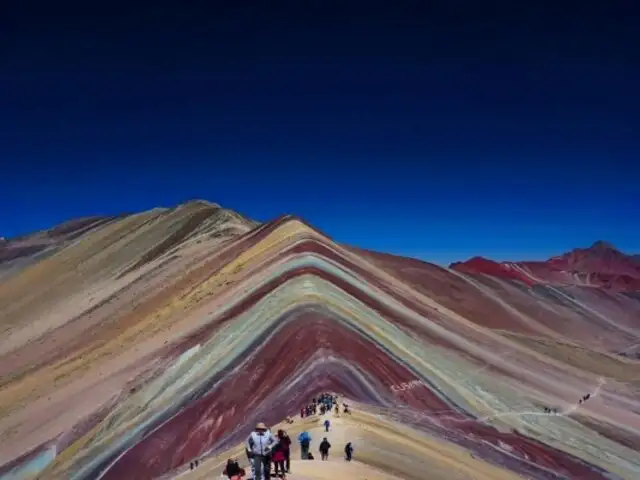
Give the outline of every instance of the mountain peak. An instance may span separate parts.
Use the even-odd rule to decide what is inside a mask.
[[[597,240],[599,241],[594,242],[590,248],[592,250],[617,250],[615,246],[612,243],[601,240]]]
[[[190,205],[199,206],[205,206],[213,208],[223,208],[219,204],[211,202],[207,200],[201,199],[193,199],[186,201],[179,205],[180,206],[192,206]]]

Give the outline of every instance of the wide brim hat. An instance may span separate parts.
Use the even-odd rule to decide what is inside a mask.
[[[256,425],[255,429],[258,430],[266,430],[268,429],[264,422],[260,422]]]

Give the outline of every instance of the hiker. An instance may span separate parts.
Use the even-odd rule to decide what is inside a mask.
[[[301,432],[298,438],[301,448],[301,459],[307,459],[309,455],[309,451],[311,439],[311,437],[308,432],[304,431],[305,432]]]
[[[272,459],[274,466],[274,473],[276,477],[286,478],[285,469],[285,447],[280,441],[274,446]]]
[[[339,413],[339,406],[336,402],[335,407],[335,414],[338,415]]]
[[[286,473],[290,473],[290,450],[291,440],[286,431],[282,430],[278,430],[277,435],[279,445],[282,445],[282,449],[284,453],[284,458]]]
[[[261,422],[256,425],[255,431],[250,434],[246,442],[246,445],[250,451],[255,472],[255,480],[270,479],[270,456],[273,448],[277,441],[273,434],[270,432],[264,423]]]
[[[345,460],[349,462],[350,462],[352,458],[353,448],[352,443],[350,442],[345,445],[344,453],[345,451]]]
[[[193,470],[194,468],[194,462],[192,462],[194,461],[190,462],[190,470]]]
[[[326,419],[324,422],[325,432],[329,432],[330,423],[329,419]]]
[[[303,408],[305,407],[301,408],[300,413],[300,417],[303,418],[304,418],[305,414],[304,416],[305,412],[305,408]]]
[[[343,404],[344,407],[343,412],[345,414],[350,414],[349,408],[347,404]]]
[[[232,459],[228,459],[228,460],[222,475],[226,475],[230,480],[242,480],[242,478],[246,473],[244,469],[240,467],[237,459]]]
[[[319,450],[321,454],[321,459],[324,460],[328,460],[329,450],[331,448],[331,444],[328,442],[327,437],[324,437],[319,447]]]

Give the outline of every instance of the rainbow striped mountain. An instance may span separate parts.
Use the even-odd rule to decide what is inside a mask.
[[[316,442],[323,436],[320,416],[300,418],[300,409],[320,392],[333,392],[351,407],[352,415],[334,415],[330,438],[335,452],[327,462],[301,460],[294,440],[290,480],[357,478],[380,479],[640,479],[640,292],[633,286],[638,259],[600,243],[585,254],[628,263],[624,273],[578,274],[557,259],[545,266],[526,264],[501,265],[478,259],[444,268],[429,263],[341,245],[299,218],[284,216],[263,225],[212,203],[193,201],[174,207],[121,216],[77,219],[32,235],[0,241],[0,478],[83,479],[218,478],[228,457],[236,456],[246,465],[243,442],[257,422],[267,422],[274,430],[284,425],[292,438],[307,429]],[[340,451],[348,440],[355,446],[353,463],[344,462]]]

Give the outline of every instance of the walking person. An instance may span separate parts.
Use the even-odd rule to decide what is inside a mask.
[[[352,460],[353,447],[351,442],[348,442],[345,446],[344,453],[345,451],[345,460],[349,462]]]
[[[275,477],[286,478],[285,467],[285,456],[284,445],[278,441],[274,448],[272,457],[274,465],[274,471]]]
[[[329,450],[331,448],[331,444],[328,441],[326,437],[324,437],[319,447],[319,450],[321,454],[321,460],[328,460]]]
[[[311,439],[311,437],[308,432],[305,431],[300,433],[298,439],[301,449],[301,459],[304,460],[308,459]]]
[[[281,445],[284,454],[284,458],[286,473],[290,473],[290,450],[291,440],[286,431],[282,430],[278,430],[277,435],[278,445]]]
[[[256,426],[255,430],[250,434],[246,442],[246,446],[250,453],[252,460],[255,473],[255,480],[270,480],[270,470],[271,452],[277,441],[273,434],[270,432],[264,423],[260,422]]]
[[[325,432],[329,432],[330,425],[330,421],[331,420],[327,419],[324,422]]]

